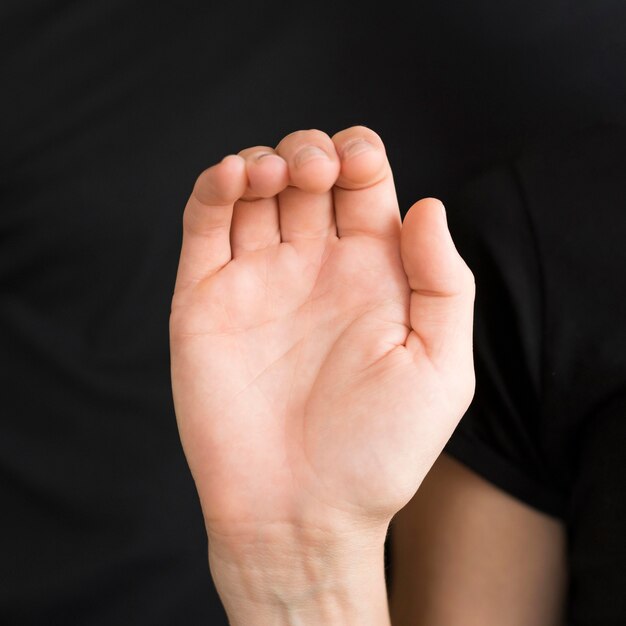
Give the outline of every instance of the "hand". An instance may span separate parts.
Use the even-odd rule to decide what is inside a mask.
[[[173,392],[181,440],[197,487],[210,540],[230,551],[271,539],[306,543],[310,537],[339,537],[386,528],[392,516],[410,500],[472,399],[474,384],[471,342],[474,287],[472,274],[456,251],[447,228],[444,209],[439,201],[426,198],[411,208],[402,224],[390,169],[381,139],[368,128],[352,127],[331,138],[319,131],[302,131],[286,136],[275,149],[259,146],[228,157],[200,175],[185,210],[183,243],[170,323]]]

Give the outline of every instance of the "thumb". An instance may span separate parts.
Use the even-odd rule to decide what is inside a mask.
[[[406,345],[426,354],[434,362],[473,367],[472,350],[472,335],[474,291],[473,275],[457,251],[448,229],[444,206],[438,199],[426,198],[413,205],[404,219],[401,234],[401,257],[411,290],[410,303],[410,323],[413,330]]]

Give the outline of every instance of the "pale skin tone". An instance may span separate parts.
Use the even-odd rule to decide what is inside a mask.
[[[275,149],[259,145],[228,157],[199,176],[185,210],[183,242],[170,323],[173,391],[180,436],[199,494],[209,540],[209,564],[232,625],[313,624],[354,624],[383,626],[390,623],[383,569],[383,544],[391,518],[411,500],[471,400],[474,387],[471,338],[474,277],[453,246],[442,205],[432,198],[416,203],[401,222],[390,169],[380,137],[365,127],[351,127],[331,137],[318,130],[292,132]]]

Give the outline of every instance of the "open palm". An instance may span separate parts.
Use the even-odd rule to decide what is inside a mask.
[[[172,380],[177,418],[184,450],[196,483],[209,533],[235,537],[252,533],[260,526],[290,524],[331,530],[371,520],[387,520],[411,498],[469,403],[473,390],[471,343],[473,278],[452,244],[440,202],[428,199],[414,205],[402,225],[390,170],[381,140],[369,129],[354,126],[330,138],[320,131],[300,131],[286,137],[275,150],[260,146],[229,157],[200,176],[185,212],[183,245],[171,315]]]

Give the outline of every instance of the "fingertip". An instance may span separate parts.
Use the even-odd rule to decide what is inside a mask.
[[[459,265],[462,260],[457,251],[448,228],[443,203],[436,198],[424,198],[415,203],[408,211],[402,224],[401,239],[401,252],[412,288],[445,294],[455,292],[458,288]]]
[[[340,165],[337,159],[334,159],[329,156],[316,155],[314,156],[306,156],[298,162],[297,158],[290,163],[289,172],[290,184],[304,191],[317,194],[327,192],[332,188],[336,181],[340,171]]]
[[[441,200],[435,197],[424,197],[420,202],[426,203],[431,206],[435,209],[439,210],[440,214],[447,218],[445,206]]]
[[[205,170],[199,175],[194,186],[193,195],[202,205],[226,205],[231,204],[244,193],[247,181],[245,162],[239,155],[227,155],[220,162]]]
[[[331,139],[326,133],[315,129],[297,131],[286,136],[277,146],[276,152],[282,156],[288,164],[289,170],[290,185],[306,192],[315,193],[324,193],[329,191],[336,182],[340,170],[339,159]]]
[[[341,173],[337,182],[338,186],[348,189],[361,189],[376,184],[390,174],[390,169],[387,159],[384,145],[380,137],[372,130],[363,126],[355,126],[336,133],[332,139],[341,162]]]
[[[239,155],[231,154],[225,156],[216,167],[219,168],[221,176],[240,176],[245,170],[245,160]]]
[[[254,197],[267,198],[274,196],[286,188],[289,183],[289,171],[288,166],[284,159],[275,153],[265,153],[254,157],[247,159],[246,166],[249,193]]]
[[[341,158],[341,174],[336,184],[347,189],[360,189],[377,184],[387,176],[389,171],[386,155],[379,149],[368,142],[358,140],[345,151]]]
[[[348,144],[354,139],[362,138],[377,146],[384,148],[384,143],[380,135],[370,128],[363,125],[355,125],[339,131],[332,136],[332,141],[338,148],[338,153],[342,146]]]
[[[426,197],[419,200],[412,205],[407,212],[404,219],[404,223],[408,224],[414,220],[418,220],[423,221],[427,224],[432,221],[441,222],[442,217],[447,231],[447,216],[445,208],[442,201],[434,197]]]

